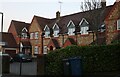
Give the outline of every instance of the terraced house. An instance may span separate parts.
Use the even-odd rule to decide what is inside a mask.
[[[27,46],[28,46],[27,50],[30,50],[30,53],[34,56],[40,54],[47,54],[48,52],[48,51],[57,49],[65,47],[69,45],[74,45],[83,46],[95,44],[101,45],[102,44],[110,44],[113,40],[118,39],[120,39],[119,36],[120,38],[120,10],[118,9],[120,5],[120,1],[119,0],[115,0],[117,1],[112,5],[108,6],[106,6],[106,2],[102,2],[102,7],[98,9],[88,11],[80,12],[64,16],[60,16],[60,11],[56,12],[56,18],[53,18],[51,19],[38,16],[34,16],[29,26],[25,26],[26,23],[24,23],[24,28],[22,23],[21,26],[16,25],[16,28],[12,28],[12,26],[11,25],[8,31],[8,32],[13,33],[14,36],[17,41],[19,34],[20,33],[17,33],[20,30],[22,34],[22,36],[25,36],[24,41],[20,45],[24,46],[24,42],[27,42]],[[95,24],[94,26],[93,21],[97,20],[98,20],[98,22],[96,26]],[[15,34],[12,30],[15,29],[16,33]],[[25,31],[26,34],[22,33],[22,31]],[[14,22],[13,20],[11,24]],[[18,42],[17,42],[18,44],[20,43]],[[92,16],[90,15],[93,14]],[[15,24],[14,25],[15,27]]]

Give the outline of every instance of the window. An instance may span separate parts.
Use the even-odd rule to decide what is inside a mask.
[[[58,37],[59,30],[54,30],[54,37]]]
[[[45,33],[44,37],[45,36],[47,39],[50,35],[50,30],[48,26],[46,25],[44,29]]]
[[[45,36],[47,39],[50,35],[50,31],[45,31]]]
[[[27,39],[27,33],[22,33],[21,36],[22,39]]]
[[[55,23],[55,25],[53,27],[53,33],[54,37],[58,37],[59,29],[58,25]]]
[[[44,46],[44,49],[43,54],[47,54],[47,46]]]
[[[88,30],[87,32],[88,28],[89,27],[81,27],[81,29],[80,33],[83,34],[88,34]]]
[[[44,37],[45,35],[45,38],[48,38],[50,35],[50,30],[48,26],[46,25],[44,29],[45,33]]]
[[[34,33],[30,33],[30,39],[33,39],[34,37]]]
[[[71,21],[70,21],[67,27],[68,27],[68,34],[70,35],[74,35],[75,33],[74,34],[75,30],[75,26],[73,22]]]
[[[34,54],[38,54],[39,48],[38,46],[35,46],[34,50]]]
[[[38,32],[35,32],[35,39],[38,39],[39,37]]]
[[[70,35],[74,35],[75,33],[74,34],[75,28],[68,28],[68,34]]]
[[[117,30],[120,30],[120,19],[118,20],[117,21]]]

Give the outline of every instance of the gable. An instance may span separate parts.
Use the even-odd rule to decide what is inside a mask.
[[[50,31],[49,27],[46,25],[44,29],[44,31]]]
[[[83,18],[80,23],[79,22],[80,27],[85,27],[89,25],[87,24],[89,24],[85,18]]]
[[[28,32],[28,31],[25,26],[22,30],[22,32]]]
[[[49,43],[48,42],[48,47],[52,46],[58,48],[60,47],[58,41],[55,39],[51,39]]]
[[[55,23],[53,27],[53,30],[59,30],[59,26]]]
[[[67,26],[69,28],[75,28],[75,26],[72,20],[70,20]]]
[[[76,44],[74,40],[75,39],[69,38],[65,41],[65,42],[63,46],[64,47],[70,46],[71,45],[75,45]]]
[[[33,18],[31,24],[29,28],[29,32],[42,31],[42,28],[41,30],[40,26],[35,18]]]
[[[8,33],[11,33],[15,36],[17,36],[17,32],[16,31],[15,26],[11,20],[10,28],[9,26]]]

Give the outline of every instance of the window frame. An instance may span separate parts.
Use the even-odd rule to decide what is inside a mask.
[[[80,34],[81,32],[81,35],[85,35],[90,33],[86,30],[89,30],[89,28],[90,27],[86,26],[84,27],[80,27],[81,29]],[[87,28],[88,28],[88,29],[84,29]],[[82,32],[83,32],[84,33],[82,33]]]
[[[21,38],[23,39],[27,39],[28,36],[27,33],[23,33],[25,32],[21,33]]]
[[[39,32],[35,32],[35,36],[34,37],[35,39],[39,39]]]
[[[58,37],[59,35],[58,36],[59,32],[59,26],[55,23],[53,27],[53,35],[54,37]],[[58,30],[55,30],[55,28],[56,26]]]
[[[49,38],[50,36],[50,30],[48,26],[46,25],[44,29],[45,35],[44,33],[45,38]],[[48,29],[48,31],[45,30]]]
[[[73,20],[70,20],[67,26],[68,30],[68,35],[75,35],[75,32],[74,34],[75,30],[75,24],[71,21]],[[72,24],[73,26],[73,28],[68,27]]]
[[[45,46],[44,45],[43,54],[47,54],[48,52],[47,48],[49,47]],[[45,52],[45,50],[46,50],[46,51]]]
[[[32,33],[34,32],[30,33],[30,39],[34,39],[34,33]],[[31,36],[31,34],[32,34],[32,35]]]
[[[34,54],[39,54],[39,46],[35,46],[34,49]]]

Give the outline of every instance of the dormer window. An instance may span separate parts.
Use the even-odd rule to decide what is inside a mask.
[[[120,30],[120,19],[118,19],[117,22],[117,30]]]
[[[81,27],[81,29],[80,33],[83,34],[88,34],[88,27]]]
[[[21,35],[22,40],[23,39],[27,39],[28,35],[27,34],[28,31],[25,26],[22,30]]]
[[[46,25],[44,29],[45,33],[45,35],[43,35],[47,38],[50,37],[50,30],[48,26]]]
[[[80,33],[83,34],[88,34],[89,27],[89,23],[87,22],[85,18],[83,18],[80,23],[79,26],[80,24],[80,31],[81,29]]]
[[[70,21],[67,26],[68,28],[68,34],[70,35],[74,35],[75,33],[74,34],[75,30],[75,25],[74,24],[70,19]]]
[[[27,33],[22,33],[21,36],[22,39],[27,39]]]
[[[58,25],[55,23],[55,25],[53,27],[53,35],[54,37],[58,37],[59,29]]]

